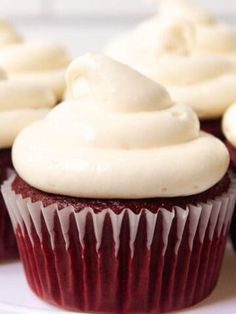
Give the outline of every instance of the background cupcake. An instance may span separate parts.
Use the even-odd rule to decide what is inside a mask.
[[[47,85],[53,92],[58,101],[62,99],[65,87],[64,77],[65,73],[65,69],[69,61],[66,51],[62,46],[50,42],[40,41],[23,41],[23,42],[8,46],[5,46],[0,49],[0,66],[5,69],[9,77],[19,81],[30,82]]]
[[[235,77],[236,54],[234,49],[236,46],[236,35],[234,30],[224,25],[219,24],[204,11],[193,8],[184,1],[179,1],[163,1],[162,6],[161,15],[152,18],[144,22],[128,33],[113,41],[106,49],[107,54],[122,62],[129,64],[152,79],[162,84],[166,87],[173,98],[180,102],[188,104],[194,109],[201,121],[201,128],[223,139],[221,128],[221,118],[225,110],[234,103],[236,98]]]
[[[190,1],[186,0],[159,0],[160,7],[159,8],[159,15],[155,17],[158,19],[167,19],[171,20],[176,18],[188,20],[194,24],[195,30],[195,38],[194,53],[200,55],[205,54],[218,55],[222,55],[228,58],[236,63],[236,28],[232,26],[217,20],[216,18],[205,9],[195,3],[195,4]]]
[[[236,171],[236,104],[234,104],[227,110],[224,116],[223,121],[223,131],[226,138],[227,139],[226,144],[229,150],[231,159],[231,167],[233,172],[235,173]],[[236,212],[234,212],[233,218],[230,230],[231,234],[231,236],[235,250],[236,250]]]
[[[13,161],[19,176],[12,178],[2,186],[2,190],[14,227],[28,282],[35,293],[46,301],[68,308],[89,312],[160,312],[182,308],[197,302],[207,296],[216,284],[224,250],[227,232],[235,201],[234,191],[235,187],[226,174],[229,162],[228,150],[219,140],[208,134],[199,132],[199,122],[191,108],[173,103],[165,89],[128,67],[101,55],[85,55],[72,63],[67,72],[67,82],[72,98],[54,108],[45,119],[25,129],[16,139],[13,150]]]
[[[49,110],[49,108],[55,105],[55,98],[52,92],[46,87],[33,83],[28,83],[18,82],[7,79],[5,74],[1,69],[0,76],[0,182],[3,183],[7,178],[12,170],[11,153],[11,147],[16,136],[20,130],[32,122],[33,122],[44,117]],[[17,251],[15,238],[8,214],[2,197],[0,194],[0,262],[3,260],[14,258],[18,255]]]

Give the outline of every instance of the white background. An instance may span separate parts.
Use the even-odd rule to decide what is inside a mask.
[[[158,2],[158,0],[0,0],[0,10],[1,14],[14,15],[24,15],[28,16],[31,15],[38,16],[49,12],[52,15],[60,16],[71,15],[77,16],[95,14],[112,14],[116,15],[123,14],[141,14],[149,12]],[[219,12],[231,12],[232,8],[236,9],[236,0],[189,0],[193,2],[199,2]]]
[[[158,0],[0,0],[0,15],[9,19],[23,34],[29,38],[43,38],[61,42],[67,46],[72,57],[78,56],[80,54],[90,51],[97,51],[101,50],[107,41],[114,36],[129,28],[148,16],[155,13],[157,9]],[[188,0],[201,3],[223,19],[226,19],[232,22],[236,14],[236,0]]]

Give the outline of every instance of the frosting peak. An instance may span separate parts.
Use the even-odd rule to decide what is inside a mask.
[[[67,71],[67,83],[68,89],[73,99],[77,99],[87,97],[99,102],[100,110],[125,112],[150,111],[167,108],[171,106],[171,100],[164,88],[142,75],[138,75],[134,70],[120,63],[114,61],[107,57],[100,55],[88,54],[72,62]]]
[[[188,22],[188,20],[181,19],[177,18],[175,21],[164,20],[158,23],[158,30],[155,36],[156,38],[157,45],[155,45],[155,51],[157,55],[162,55],[167,53],[184,54],[189,54],[193,48],[195,37],[195,30],[192,24]]]
[[[187,0],[159,0],[161,13],[163,16],[167,16],[169,18],[177,16],[178,17],[186,18],[191,21],[196,23],[209,24],[214,23],[216,22],[215,18],[211,15],[206,10],[195,4],[191,3]]]
[[[1,48],[5,45],[14,44],[22,41],[22,39],[18,33],[13,29],[11,25],[4,20],[2,19],[0,19],[0,44]]]
[[[200,193],[211,187],[221,179],[227,170],[229,159],[226,147],[217,139],[205,133],[200,133],[198,120],[195,113],[188,107],[180,104],[173,104],[167,92],[160,86],[134,70],[105,56],[89,54],[79,58],[71,64],[67,72],[67,81],[72,97],[54,108],[45,119],[38,122],[23,130],[14,143],[13,152],[13,160],[15,168],[21,177],[31,185],[46,192],[78,197],[115,198],[139,198],[180,196]]]

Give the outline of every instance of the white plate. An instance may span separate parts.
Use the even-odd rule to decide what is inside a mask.
[[[24,276],[22,266],[19,262],[0,265],[0,314],[52,314],[56,313],[60,314],[67,313],[52,306],[48,305],[39,299],[32,293],[27,284]],[[196,306],[177,313],[200,314],[236,314],[236,256],[230,248],[227,249],[222,272],[217,287],[210,297]]]

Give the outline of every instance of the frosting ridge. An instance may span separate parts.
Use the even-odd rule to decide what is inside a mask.
[[[8,72],[9,77],[21,81],[29,82],[33,80],[37,83],[47,85],[50,87],[58,99],[61,99],[64,91],[64,80],[65,68],[68,64],[69,60],[64,48],[54,43],[42,41],[26,41],[7,46],[2,47],[0,51],[0,66]]]
[[[50,89],[42,85],[39,85],[33,82],[27,82],[29,83],[15,81],[7,78],[4,72],[0,72],[0,149],[11,147],[16,136],[24,127],[33,122],[44,117],[52,106],[54,106],[56,101],[54,96]]]

